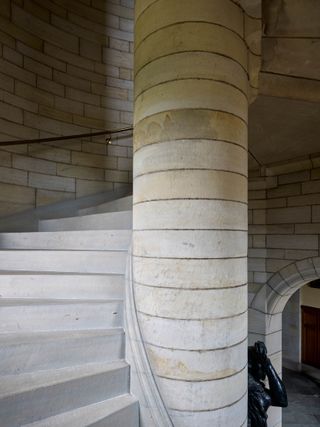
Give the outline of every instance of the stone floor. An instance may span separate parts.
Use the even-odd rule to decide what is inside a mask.
[[[290,370],[284,369],[283,374],[283,378],[287,389],[289,405],[283,411],[283,427],[311,427],[320,426],[320,385],[319,385],[302,374]]]

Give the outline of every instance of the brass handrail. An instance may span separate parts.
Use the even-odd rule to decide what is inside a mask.
[[[58,141],[75,139],[80,138],[86,138],[94,136],[109,135],[125,132],[133,131],[133,127],[125,127],[127,128],[113,129],[88,133],[68,135],[66,136],[53,137],[34,139],[17,140],[11,141],[0,141],[0,147],[3,146],[30,144],[49,142],[54,142]],[[111,140],[111,135],[110,138]]]

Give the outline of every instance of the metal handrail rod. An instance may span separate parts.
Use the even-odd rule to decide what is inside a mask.
[[[30,144],[50,142],[54,142],[58,141],[75,139],[80,138],[85,138],[95,136],[107,135],[111,135],[119,133],[133,131],[133,127],[129,127],[125,128],[111,130],[107,130],[95,132],[79,134],[67,135],[68,136],[53,137],[34,139],[19,140],[9,141],[0,141],[0,147],[3,146]]]

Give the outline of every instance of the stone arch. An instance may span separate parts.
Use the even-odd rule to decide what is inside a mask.
[[[291,263],[274,274],[271,277],[253,299],[249,307],[249,342],[254,342],[258,338],[265,342],[273,364],[280,374],[282,370],[282,313],[285,306],[290,297],[299,289],[307,283],[320,278],[320,257],[313,257]],[[281,408],[270,408],[268,422],[268,426],[272,427],[281,426]]]

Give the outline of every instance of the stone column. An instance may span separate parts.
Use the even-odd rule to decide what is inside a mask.
[[[137,0],[135,31],[135,71],[133,257],[136,305],[147,350],[163,397],[175,426],[246,426],[247,408],[247,167],[248,71],[248,51],[245,39],[243,8],[231,0]]]

